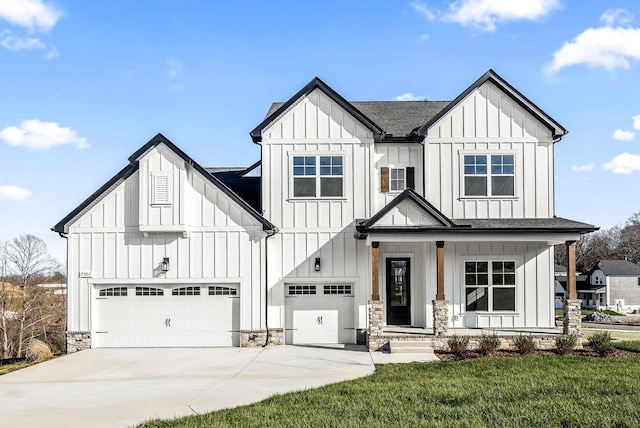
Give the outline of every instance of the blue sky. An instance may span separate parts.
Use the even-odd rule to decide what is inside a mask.
[[[556,214],[606,227],[620,224],[640,208],[640,3],[632,0],[608,1],[560,0],[358,1],[261,1],[235,2],[140,0],[136,1],[0,0],[0,242],[28,232],[45,238],[54,257],[65,260],[65,241],[48,230],[126,164],[129,155],[160,131],[204,166],[245,166],[260,158],[258,148],[247,135],[262,119],[272,101],[284,101],[317,75],[349,100],[431,99],[451,100],[491,67],[571,132],[556,146]]]

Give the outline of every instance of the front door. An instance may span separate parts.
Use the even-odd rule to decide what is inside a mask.
[[[410,302],[410,285],[409,281],[410,275],[410,258],[388,258],[386,264],[386,295],[387,317],[387,324],[392,325],[408,325],[411,323]]]

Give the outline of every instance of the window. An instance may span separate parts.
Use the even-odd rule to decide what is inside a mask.
[[[211,286],[209,287],[208,288],[208,295],[224,295],[233,296],[237,295],[237,291],[235,288],[222,286]]]
[[[464,196],[515,196],[515,176],[514,155],[510,154],[508,155],[464,155]],[[487,163],[490,158],[490,165]]]
[[[118,297],[127,296],[127,287],[114,287],[112,288],[108,288],[99,290],[99,296],[102,297]]]
[[[594,275],[594,285],[604,285],[604,279],[599,275]]]
[[[291,295],[315,295],[316,293],[316,286],[314,285],[292,285],[288,286],[288,294]]]
[[[136,287],[136,296],[163,296],[165,292],[161,289],[150,287]]]
[[[468,261],[464,263],[465,275],[465,284],[466,306],[466,311],[515,311],[515,261]]]
[[[406,185],[405,176],[405,168],[390,168],[390,191],[401,191],[405,190]]]
[[[325,285],[324,288],[324,295],[331,294],[346,295],[350,295],[352,291],[351,286],[352,285]]]
[[[195,287],[191,286],[193,287],[185,287],[174,289],[172,291],[172,295],[177,296],[187,296],[200,295],[200,287]]]
[[[171,175],[164,173],[152,173],[152,204],[171,204]]]
[[[343,156],[293,156],[293,197],[343,197],[344,193],[343,188]]]

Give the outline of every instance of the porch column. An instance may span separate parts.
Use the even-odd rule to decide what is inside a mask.
[[[576,248],[576,241],[568,241],[565,243],[567,256],[567,297],[563,303],[563,334],[573,334],[579,337],[581,336],[581,300],[577,299],[576,280],[576,268],[575,264]]]
[[[447,334],[449,321],[448,312],[448,300],[446,300],[444,289],[444,241],[436,241],[437,290],[436,295],[436,299],[432,301],[433,309],[433,315],[434,335],[439,336],[443,336]]]
[[[377,350],[384,345],[385,341],[382,337],[383,331],[383,303],[380,299],[379,268],[379,242],[372,242],[372,296],[368,306],[369,316],[369,330],[367,336],[367,344],[370,350],[373,351]]]

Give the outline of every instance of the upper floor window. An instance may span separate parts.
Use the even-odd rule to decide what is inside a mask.
[[[293,197],[343,197],[344,193],[344,185],[343,156],[293,156]]]
[[[507,155],[464,155],[464,196],[515,196],[515,173],[514,154]]]
[[[382,167],[380,170],[380,190],[382,193],[393,192],[401,192],[408,188],[414,189],[415,175],[415,167],[409,167],[403,168],[399,167]]]

